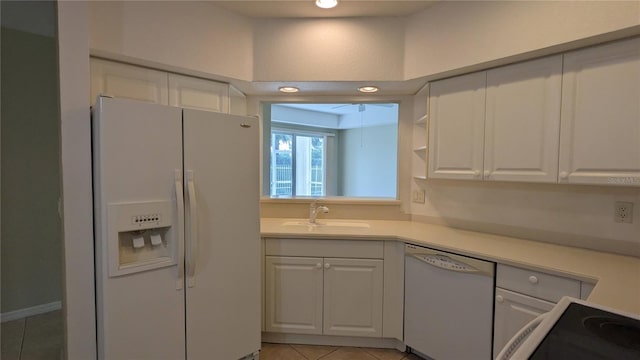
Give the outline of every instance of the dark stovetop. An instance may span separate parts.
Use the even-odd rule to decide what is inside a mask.
[[[640,360],[640,320],[630,318],[603,310],[576,303],[571,303],[529,359],[541,360],[570,359],[589,360],[593,359]]]

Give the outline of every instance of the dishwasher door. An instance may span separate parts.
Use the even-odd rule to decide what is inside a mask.
[[[495,263],[466,257],[407,244],[405,250],[405,307],[404,336],[405,344],[418,353],[437,360],[490,360],[492,356],[492,342]]]

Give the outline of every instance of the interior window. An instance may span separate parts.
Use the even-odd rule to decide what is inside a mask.
[[[265,119],[265,130],[270,136],[263,153],[270,156],[268,161],[269,171],[265,173],[265,195],[272,197],[311,197],[334,196],[380,198],[396,198],[397,180],[397,144],[398,104],[392,103],[366,103],[362,104],[350,103],[335,104],[289,103],[266,104]]]

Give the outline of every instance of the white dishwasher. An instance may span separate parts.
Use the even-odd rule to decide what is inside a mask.
[[[405,293],[404,342],[416,354],[438,360],[490,360],[492,356],[493,311],[494,303],[495,263],[408,244],[405,248]]]

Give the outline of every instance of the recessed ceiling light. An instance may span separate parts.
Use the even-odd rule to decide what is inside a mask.
[[[378,87],[374,86],[363,86],[358,88],[358,91],[365,93],[373,93],[378,91],[379,89]]]
[[[315,4],[319,7],[325,9],[333,8],[333,7],[337,6],[338,1],[336,0],[316,0]]]
[[[291,86],[281,86],[283,87],[279,87],[278,89],[280,92],[289,93],[295,93],[299,91],[299,88]]]

